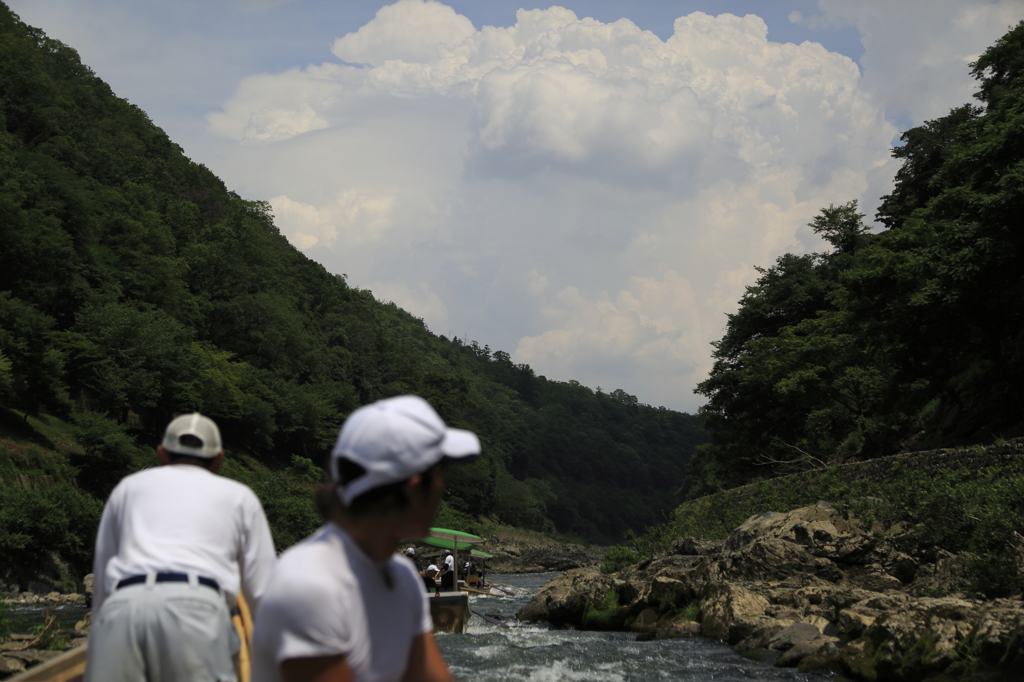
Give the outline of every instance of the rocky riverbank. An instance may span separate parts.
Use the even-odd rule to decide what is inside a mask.
[[[493,558],[486,560],[486,569],[492,573],[518,574],[556,571],[560,572],[582,568],[596,569],[601,563],[607,548],[566,543],[535,543],[501,539],[492,536],[484,548]]]
[[[0,639],[0,681],[58,656],[63,652],[85,644],[89,627],[89,615],[87,611],[82,613],[88,602],[89,595],[82,593],[63,594],[56,591],[40,594],[28,591],[12,591],[5,594],[0,601],[9,619],[25,609],[32,609],[39,617],[39,622],[30,628],[32,632],[13,632],[6,640]],[[82,615],[69,622],[67,615],[68,610]],[[91,586],[91,576],[88,577],[87,586]]]
[[[70,627],[60,612],[63,607],[85,607],[85,595],[50,593],[43,595],[22,593],[3,600],[3,605],[9,609],[30,607],[41,608],[42,622],[32,628],[32,633],[11,633],[5,641],[0,641],[0,681],[58,656],[65,651],[86,644],[89,626],[89,616],[88,612]]]
[[[792,666],[806,671],[823,670],[870,682],[937,680],[1024,680],[1024,603],[1019,595],[1009,599],[985,600],[969,598],[954,591],[963,559],[931,546],[911,549],[899,541],[902,529],[866,532],[859,523],[824,503],[786,513],[768,513],[750,518],[723,542],[678,539],[669,553],[606,576],[589,567],[569,570],[551,582],[517,615],[524,621],[547,621],[557,626],[634,631],[642,638],[709,637],[727,641],[743,654],[781,666]],[[1019,564],[1024,570],[1024,538],[1017,536]]]

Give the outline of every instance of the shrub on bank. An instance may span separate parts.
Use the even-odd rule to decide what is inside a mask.
[[[600,568],[601,573],[608,574],[614,573],[641,560],[641,556],[635,551],[627,547],[617,545],[612,547],[605,553],[604,560]]]

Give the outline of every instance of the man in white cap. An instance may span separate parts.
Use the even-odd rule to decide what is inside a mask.
[[[253,491],[241,483],[215,475],[225,459],[217,424],[195,412],[178,417],[168,425],[162,444],[156,449],[159,465],[127,476],[115,487],[105,505],[96,539],[93,609],[85,682],[186,681],[236,681],[236,661],[240,643],[229,613],[241,588],[255,610],[269,582],[276,559],[271,534],[262,508]]]
[[[399,396],[358,408],[345,422],[330,457],[331,484],[320,490],[320,505],[329,523],[282,555],[257,616],[253,642],[253,682],[399,682],[450,682],[451,676],[433,636],[428,597],[413,563],[395,551],[402,539],[427,536],[443,494],[445,469],[449,461],[470,461],[480,454],[479,439],[469,431],[448,427],[424,399],[413,396]]]

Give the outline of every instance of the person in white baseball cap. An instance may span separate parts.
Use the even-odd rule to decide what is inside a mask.
[[[413,395],[384,399],[357,409],[346,419],[328,461],[332,482],[318,490],[318,506],[328,522],[315,533],[283,554],[257,614],[253,642],[253,682],[301,682],[311,680],[350,680],[357,682],[410,679],[426,682],[451,682],[451,675],[433,637],[429,605],[422,579],[411,560],[395,551],[402,539],[426,536],[443,495],[445,470],[449,462],[468,462],[481,455],[480,441],[473,432],[448,427],[426,401]]]
[[[197,412],[177,417],[167,426],[162,443],[157,449],[158,466],[129,475],[115,487],[105,505],[96,538],[92,622],[84,681],[97,682],[157,679],[167,682],[235,680],[239,642],[229,612],[241,588],[254,609],[267,588],[275,561],[274,545],[263,509],[252,490],[238,482],[215,475],[225,459],[219,429],[213,421]]]

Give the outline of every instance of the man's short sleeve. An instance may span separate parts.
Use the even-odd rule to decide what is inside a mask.
[[[416,619],[418,630],[417,634],[423,634],[433,631],[433,623],[428,594],[423,588],[423,578],[409,562],[403,562],[408,565],[399,565],[399,570],[405,572],[402,579],[404,588],[410,596],[410,607],[416,615]]]
[[[325,604],[344,604],[337,582],[315,579],[307,573],[290,580],[288,565],[279,565],[269,589],[264,596],[257,614],[253,648],[262,648],[277,665],[288,659],[326,656],[347,655],[351,648],[352,628],[344,608],[325,608]]]

